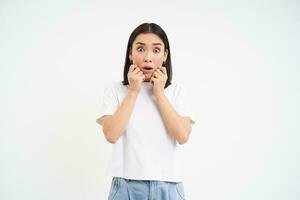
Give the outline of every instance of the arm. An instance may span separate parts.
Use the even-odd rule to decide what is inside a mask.
[[[161,115],[163,119],[165,125],[169,133],[177,140],[179,144],[182,144],[186,143],[188,139],[191,132],[191,121],[189,117],[183,117],[179,115],[170,103],[164,93],[164,87],[167,80],[167,72],[165,67],[158,67],[158,68],[153,74],[150,81],[154,84],[153,91],[154,94],[156,98],[156,103],[159,109]]]
[[[156,96],[156,101],[161,115],[163,119],[165,125],[169,133],[177,140],[179,144],[183,144],[187,142],[192,129],[191,126],[191,122],[189,117],[183,117],[178,114],[172,106],[163,92],[162,94]]]
[[[127,95],[126,95],[121,104],[118,108],[113,115],[108,115],[104,116],[101,118],[97,119],[97,123],[101,125],[106,139],[109,143],[115,144],[126,128],[128,124],[129,119],[133,110],[136,100],[138,94],[135,92],[128,91]]]
[[[121,104],[113,114],[114,115],[109,115],[103,116],[103,117],[96,120],[102,127],[105,137],[107,141],[113,144],[115,144],[127,127],[128,123],[136,101],[136,99],[139,93],[142,81],[146,78],[145,77],[140,69],[135,65],[131,65],[129,69],[128,75],[129,87],[127,94],[123,100]]]

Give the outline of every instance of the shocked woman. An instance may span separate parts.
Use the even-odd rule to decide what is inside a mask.
[[[188,141],[194,121],[191,115],[188,98],[185,93],[182,86],[172,83],[172,70],[170,48],[169,42],[165,32],[159,25],[152,23],[145,23],[138,26],[130,35],[127,47],[123,78],[122,82],[113,83],[105,89],[101,108],[101,112],[97,122],[101,125],[105,137],[108,142],[114,144],[114,151],[110,162],[109,169],[112,178],[108,200],[175,200],[185,199],[183,183],[179,168],[179,163],[176,156],[176,151],[179,144],[184,144]]]

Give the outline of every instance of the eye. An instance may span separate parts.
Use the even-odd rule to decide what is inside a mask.
[[[155,48],[154,51],[154,53],[159,53],[160,51],[160,49],[159,48]]]
[[[137,50],[139,52],[143,52],[145,50],[141,47],[138,47]]]

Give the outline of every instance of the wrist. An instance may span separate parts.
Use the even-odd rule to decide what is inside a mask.
[[[162,99],[166,97],[164,93],[165,92],[162,92],[155,94],[156,99],[158,100]]]
[[[134,90],[128,90],[128,91],[127,95],[136,97],[137,96],[139,92]]]

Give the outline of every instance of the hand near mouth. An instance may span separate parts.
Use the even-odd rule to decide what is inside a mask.
[[[158,96],[164,93],[164,88],[167,81],[168,76],[167,75],[167,69],[164,67],[160,66],[154,71],[150,79],[150,81],[153,85],[153,94],[156,96]]]
[[[132,64],[129,69],[127,76],[128,78],[130,92],[131,91],[135,93],[139,93],[141,86],[142,82],[144,81],[146,77],[142,71],[141,71],[137,65],[133,64]]]

